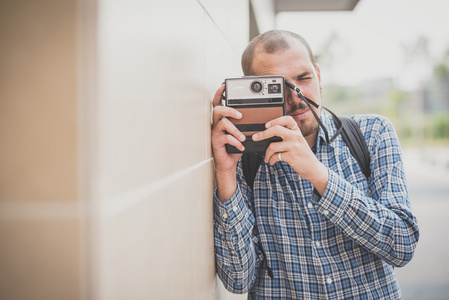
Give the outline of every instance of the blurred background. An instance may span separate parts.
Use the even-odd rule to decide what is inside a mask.
[[[363,0],[351,12],[285,12],[278,14],[276,24],[278,28],[301,32],[310,43],[316,54],[323,76],[326,104],[341,114],[364,113],[377,113],[387,116],[394,124],[404,146],[431,145],[448,145],[449,125],[449,28],[445,13],[449,7],[448,1],[434,0],[429,1],[381,0],[377,1]]]
[[[0,299],[236,299],[247,298],[227,293],[215,275],[214,260],[212,202],[213,184],[210,142],[211,99],[224,78],[242,75],[239,57],[250,39],[270,29],[287,29],[303,35],[311,45],[321,69],[324,105],[339,114],[377,113],[387,116],[394,124],[402,145],[412,206],[420,224],[421,236],[414,259],[407,266],[396,271],[405,299],[446,299],[449,294],[449,242],[447,238],[449,202],[449,22],[446,16],[449,6],[446,0],[207,0],[17,0],[0,2]]]

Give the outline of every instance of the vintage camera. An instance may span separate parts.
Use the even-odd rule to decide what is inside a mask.
[[[254,133],[265,130],[265,124],[269,121],[282,116],[285,114],[285,85],[283,76],[247,76],[238,78],[229,78],[225,80],[225,105],[234,108],[242,113],[242,117],[240,120],[230,119],[233,124],[247,137],[243,144],[246,150],[243,152],[264,154],[268,146],[272,142],[278,142],[282,140],[280,137],[275,137],[261,141],[254,142],[251,137]],[[228,153],[243,153],[232,145],[227,144],[226,147]]]

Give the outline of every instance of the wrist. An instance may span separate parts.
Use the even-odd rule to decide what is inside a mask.
[[[216,169],[215,174],[215,178],[217,186],[217,195],[219,199],[221,202],[225,202],[231,198],[234,194],[237,188],[236,174],[236,170],[232,171],[217,171]]]
[[[329,171],[327,167],[320,162],[318,166],[313,170],[315,170],[310,178],[304,178],[307,180],[312,184],[321,196],[323,195],[327,187],[327,186],[329,179]]]

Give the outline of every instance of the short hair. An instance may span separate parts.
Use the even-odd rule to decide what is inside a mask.
[[[274,53],[287,50],[292,46],[292,41],[296,40],[300,42],[305,46],[309,54],[310,59],[314,66],[316,64],[315,59],[310,46],[305,39],[301,36],[295,33],[289,31],[279,30],[271,30],[260,35],[251,40],[247,47],[243,53],[241,63],[244,75],[253,75],[252,65],[254,58],[255,52],[263,45],[265,53]]]

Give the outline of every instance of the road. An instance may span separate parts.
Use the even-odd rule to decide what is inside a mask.
[[[418,219],[420,230],[420,239],[413,259],[406,267],[395,269],[402,291],[404,300],[449,300],[449,294],[449,195],[449,148],[422,148],[420,149],[404,149],[404,160],[411,201],[413,210]]]

